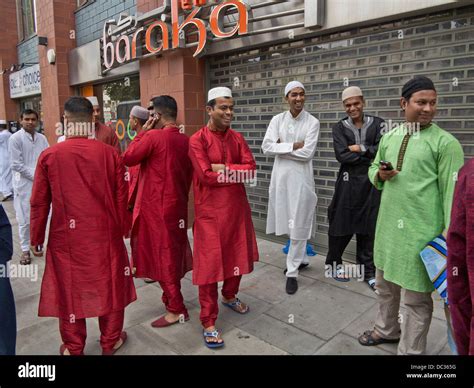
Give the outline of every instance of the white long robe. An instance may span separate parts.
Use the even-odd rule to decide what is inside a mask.
[[[312,160],[316,150],[320,127],[319,120],[304,110],[295,119],[288,110],[272,118],[262,144],[262,150],[265,155],[275,155],[275,159],[270,183],[268,211],[266,234],[274,233],[278,235],[287,234],[292,240],[308,240],[312,237],[313,222],[317,200],[315,190]],[[305,142],[304,147],[293,151],[293,142]],[[280,139],[280,143],[276,142]]]
[[[2,130],[0,133],[0,192],[5,198],[13,193],[11,168],[8,147],[9,138],[11,137],[11,133],[7,130]]]
[[[9,150],[11,166],[13,176],[14,206],[19,227],[21,248],[23,252],[28,251],[29,247],[30,200],[37,161],[42,151],[49,147],[46,137],[40,133],[36,133],[34,138],[22,128],[11,136],[9,140]]]

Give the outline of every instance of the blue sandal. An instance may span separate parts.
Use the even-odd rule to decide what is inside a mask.
[[[248,313],[249,309],[249,307],[247,304],[246,308],[247,306],[246,310],[242,311],[239,309],[242,304],[242,303],[237,297],[233,302],[227,303],[223,301],[222,300],[222,304],[230,308],[234,311],[241,314],[245,314]]]
[[[334,275],[333,273],[333,279],[342,282],[349,282],[351,278],[345,277],[345,271],[342,269],[338,269]]]
[[[220,332],[217,329],[211,332],[209,332],[204,329],[203,331],[203,335],[204,341],[207,347],[212,349],[215,348],[219,348],[224,346],[224,342],[223,339],[221,343],[215,342],[209,342],[205,339],[211,337],[216,339],[217,340],[218,340]]]

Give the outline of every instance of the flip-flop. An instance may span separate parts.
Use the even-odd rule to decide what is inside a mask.
[[[350,280],[350,279],[345,277],[345,273],[344,270],[336,270],[336,273],[332,276],[334,280],[342,282],[349,282]]]
[[[376,288],[376,283],[375,278],[372,278],[368,280],[367,281],[368,286],[373,290],[371,291],[373,291],[378,294],[378,290]]]
[[[211,332],[209,332],[204,329],[203,330],[203,336],[205,344],[207,347],[212,349],[219,348],[224,346],[224,342],[223,339],[221,343],[215,342],[209,342],[205,339],[208,338],[216,338],[216,340],[218,340],[220,332],[219,330],[215,330]]]
[[[222,304],[228,307],[234,311],[241,314],[245,314],[249,312],[249,307],[247,304],[246,308],[247,306],[246,310],[242,311],[238,308],[242,305],[242,302],[237,298],[232,302],[227,303],[223,301],[222,300]]]
[[[391,339],[379,338],[375,339],[373,336],[374,330],[368,330],[358,337],[358,341],[361,345],[366,346],[375,346],[386,343],[397,343],[401,340],[399,339]]]

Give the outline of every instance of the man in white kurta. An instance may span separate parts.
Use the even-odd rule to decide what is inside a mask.
[[[30,200],[37,161],[42,151],[46,149],[49,145],[45,136],[36,131],[39,116],[37,112],[27,109],[22,112],[20,119],[21,129],[10,137],[9,142],[9,149],[11,168],[13,176],[14,206],[19,227],[20,242],[22,253],[21,264],[31,264],[31,259],[29,254],[30,244]]]
[[[9,139],[11,135],[7,128],[7,122],[4,120],[0,120],[0,193],[2,196],[2,201],[6,200],[11,197],[13,193],[12,184],[12,179],[11,168],[9,159],[8,144]]]
[[[286,235],[290,236],[290,246],[287,258],[287,277],[286,290],[288,294],[294,294],[298,288],[297,280],[299,269],[307,266],[309,262],[306,252],[307,240],[311,239],[313,228],[313,221],[317,200],[315,190],[312,160],[316,150],[320,127],[319,120],[304,110],[305,88],[300,82],[294,81],[288,84],[285,89],[285,97],[290,109],[276,116],[271,120],[262,144],[262,150],[265,155],[275,155],[274,165],[270,182],[268,212],[266,234]]]

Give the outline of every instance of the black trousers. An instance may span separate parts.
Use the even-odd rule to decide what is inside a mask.
[[[364,265],[364,280],[368,280],[375,277],[375,268],[373,260],[373,256],[374,236],[361,234],[356,234],[357,248],[356,258],[357,260],[357,264]],[[337,236],[333,236],[329,235],[329,250],[327,255],[325,264],[333,266],[342,265],[342,256],[353,235]]]
[[[16,321],[15,304],[12,290],[9,278],[1,276],[0,279],[0,355],[15,355],[16,339]]]
[[[1,276],[0,277],[0,355],[15,355],[16,337],[16,320],[15,303],[9,276]],[[0,204],[0,265],[6,266],[13,253],[12,229],[7,215]]]

